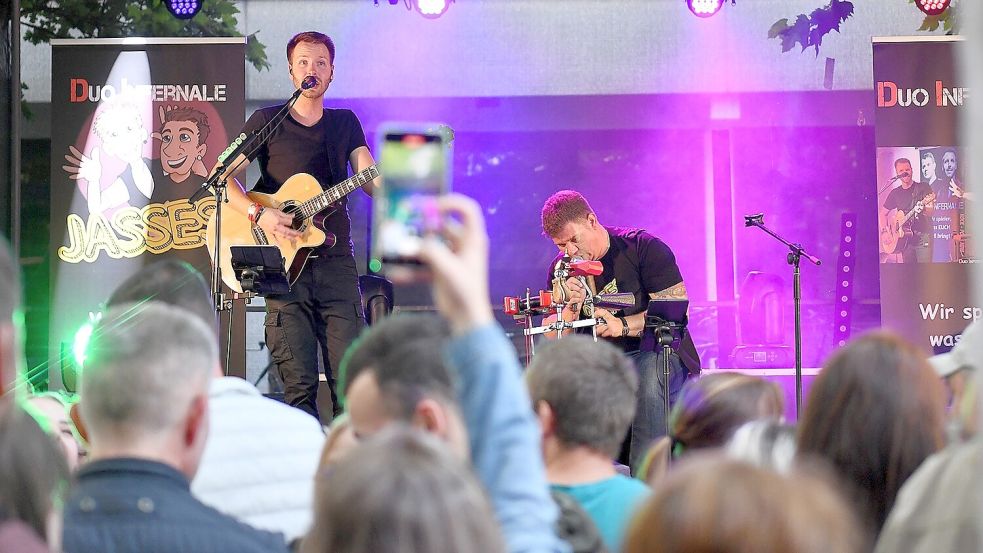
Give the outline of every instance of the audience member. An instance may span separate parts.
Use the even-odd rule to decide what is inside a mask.
[[[89,430],[91,460],[77,472],[78,483],[66,505],[64,541],[66,553],[104,552],[286,552],[282,535],[254,529],[203,504],[191,495],[189,483],[197,472],[208,434],[208,384],[218,362],[218,348],[214,329],[186,311],[156,302],[148,302],[135,309],[131,304],[111,308],[94,329],[81,379],[81,414]]]
[[[552,489],[551,495],[559,510],[559,517],[555,526],[558,537],[569,545],[572,553],[608,553],[598,529],[591,517],[583,508],[578,501],[568,494]]]
[[[191,487],[192,493],[204,503],[257,528],[283,533],[288,541],[300,538],[310,528],[314,477],[325,437],[319,422],[307,413],[262,396],[255,386],[240,378],[223,376],[220,365],[216,363],[209,386],[209,407],[210,429],[200,465]],[[147,301],[157,301],[183,309],[195,315],[207,325],[214,335],[217,331],[215,315],[207,282],[190,264],[169,259],[149,265],[129,278],[114,291],[108,302],[109,307],[135,302],[136,313]]]
[[[754,376],[727,372],[707,375],[686,383],[670,415],[670,436],[662,438],[656,442],[647,454],[638,477],[653,485],[666,474],[670,460],[676,460],[685,454],[696,450],[723,447],[738,428],[749,421],[763,419],[779,419],[784,414],[784,400],[782,391],[777,384]]]
[[[641,481],[616,473],[614,461],[634,417],[638,380],[631,362],[623,353],[608,342],[595,342],[588,336],[574,335],[562,340],[551,342],[539,351],[528,367],[526,377],[533,406],[539,418],[543,439],[543,452],[547,477],[553,489],[573,496],[588,513],[600,532],[609,551],[619,551],[630,518],[637,507],[649,494],[649,488]]]
[[[978,404],[975,375],[983,360],[971,353],[972,345],[983,344],[983,320],[977,320],[969,324],[961,334],[959,342],[948,352],[930,357],[929,362],[944,382],[949,395],[947,425],[946,433],[949,443],[961,442],[975,435],[978,424]]]
[[[394,424],[367,440],[352,453],[319,475],[315,503],[315,523],[301,546],[301,553],[503,553],[505,547],[487,499],[474,477],[463,461],[432,435]]]
[[[454,377],[444,354],[448,337],[407,339],[384,354],[385,348],[373,356],[364,350],[401,334],[409,326],[402,316],[393,316],[366,330],[364,337],[355,343],[350,358],[355,361],[366,359],[367,365],[342,363],[344,378],[343,391],[354,435],[359,438],[367,438],[393,422],[401,422],[435,434],[440,437],[463,458],[468,457],[468,439],[464,420],[456,397]],[[409,316],[417,330],[430,326],[434,333],[444,326],[434,318],[426,316]]]
[[[74,472],[78,467],[84,455],[84,450],[78,436],[73,422],[69,416],[69,406],[62,398],[61,394],[54,392],[46,392],[28,397],[25,408],[29,409],[47,433],[54,437],[67,462],[70,471]]]
[[[983,464],[983,442],[977,436],[970,441],[952,445],[928,457],[901,487],[878,539],[875,553],[908,553],[971,552],[983,550],[983,481],[980,477],[980,468]]]
[[[435,304],[450,326],[450,337],[440,337],[433,329],[412,331],[430,336],[408,341],[359,369],[350,360],[362,354],[375,339],[371,335],[387,332],[399,317],[391,318],[370,329],[351,354],[346,369],[347,404],[356,436],[363,438],[396,421],[408,422],[440,436],[460,457],[469,455],[477,475],[487,491],[510,552],[568,551],[567,545],[556,537],[557,506],[551,500],[539,447],[539,433],[523,382],[515,351],[494,319],[488,297],[488,242],[480,209],[474,201],[455,194],[437,200],[439,215],[455,222],[444,226],[444,241],[432,237],[425,240],[421,258],[432,270]],[[390,343],[398,344],[400,336],[394,334]]]
[[[16,388],[21,376],[22,350],[23,314],[21,310],[21,283],[19,266],[13,257],[6,239],[0,234],[0,396]]]
[[[347,411],[334,418],[328,433],[320,458],[318,472],[323,472],[329,467],[335,464],[350,453],[359,443],[354,434]]]
[[[68,486],[68,470],[66,462],[57,447],[28,413],[16,404],[13,394],[0,397],[0,553],[31,553],[50,550],[56,553],[60,548],[60,506]]]
[[[857,505],[867,531],[876,536],[890,511],[901,486],[926,458],[943,446],[943,396],[941,383],[921,353],[912,346],[894,335],[878,332],[853,340],[830,358],[812,385],[799,428],[798,453],[800,458],[824,460],[829,463],[839,477],[853,504]]]
[[[630,526],[625,549],[625,553],[860,553],[867,546],[852,512],[839,494],[821,479],[810,474],[781,475],[773,471],[717,456],[704,454],[683,460],[657,487],[651,500],[646,502]]]
[[[978,474],[983,462],[983,440],[975,431],[979,410],[977,394],[980,361],[983,357],[983,325],[978,321],[969,325],[961,335],[961,339],[950,353],[934,356],[930,360],[937,373],[944,377],[952,393],[951,440],[948,446],[927,458],[902,486],[878,539],[876,553],[924,553],[940,551],[983,551],[983,501],[983,481]]]
[[[771,469],[783,474],[788,473],[792,466],[796,453],[796,430],[794,426],[774,420],[755,420],[742,425],[733,435],[726,447],[726,453],[731,458],[747,462],[756,466]]]

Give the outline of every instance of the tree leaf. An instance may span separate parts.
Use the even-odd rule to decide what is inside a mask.
[[[768,38],[771,39],[778,37],[781,33],[789,28],[788,21],[786,17],[775,22],[771,27],[768,32]]]
[[[238,29],[238,9],[233,0],[208,0],[204,2],[202,10],[190,20],[179,20],[169,13],[161,0],[152,0],[148,2],[133,2],[129,0],[103,0],[96,2],[89,0],[20,0],[20,18],[24,31],[24,38],[33,44],[47,43],[54,38],[118,38],[132,36],[157,37],[184,36],[198,37],[209,36],[242,36]],[[256,39],[254,34],[248,42],[246,59],[258,70],[269,69],[264,45]]]

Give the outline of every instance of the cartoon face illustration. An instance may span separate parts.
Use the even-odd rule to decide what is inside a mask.
[[[160,161],[163,172],[174,182],[182,182],[193,173],[203,177],[207,175],[203,160],[207,149],[206,142],[210,130],[206,114],[192,108],[175,108],[168,110],[161,109],[162,124],[159,132],[153,135],[161,141]]]
[[[131,162],[142,158],[143,147],[149,136],[147,131],[144,127],[140,112],[135,105],[127,103],[121,103],[110,108],[105,109],[97,115],[93,125],[95,133],[101,140],[103,151],[107,154],[125,161]]]

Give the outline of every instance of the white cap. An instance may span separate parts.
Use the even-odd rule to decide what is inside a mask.
[[[979,351],[983,346],[983,320],[977,320],[970,323],[962,333],[958,342],[949,352],[932,356],[929,361],[939,376],[943,378],[950,376],[963,368],[977,368],[981,366],[981,360],[979,356]]]

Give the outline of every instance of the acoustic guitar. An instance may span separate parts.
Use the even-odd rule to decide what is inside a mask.
[[[924,208],[930,205],[935,199],[935,193],[930,193],[920,200],[916,204],[906,215],[902,210],[894,209],[889,211],[886,217],[886,222],[880,233],[880,241],[884,252],[894,254],[903,252],[908,246],[914,234],[909,223],[910,219],[919,213],[917,206]]]
[[[241,286],[235,276],[231,260],[231,246],[246,245],[275,245],[279,247],[287,272],[288,280],[292,285],[299,276],[314,249],[326,243],[333,246],[337,238],[321,228],[324,218],[331,214],[337,207],[335,203],[356,189],[380,176],[377,165],[371,165],[342,182],[324,190],[313,176],[305,173],[296,174],[288,179],[275,194],[247,193],[249,199],[266,207],[278,209],[294,217],[292,228],[301,232],[301,236],[293,241],[269,235],[258,226],[249,221],[246,215],[231,209],[223,209],[223,218],[221,226],[221,262],[222,280],[233,291],[242,292]],[[214,211],[207,222],[206,245],[214,265],[215,259]]]

